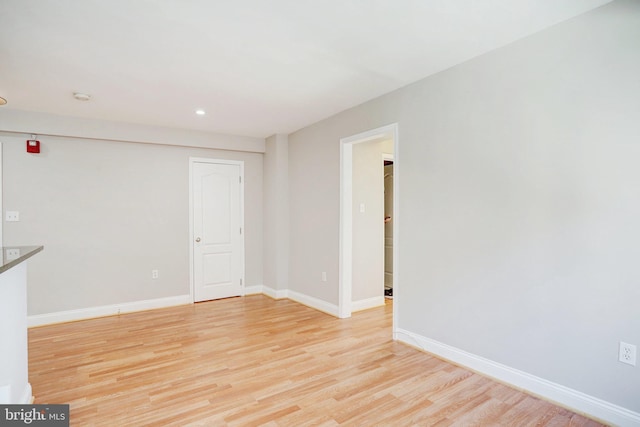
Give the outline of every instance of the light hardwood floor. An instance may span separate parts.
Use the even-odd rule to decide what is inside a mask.
[[[553,426],[600,426],[596,422],[441,360],[391,339],[392,305],[356,313],[349,319],[338,319],[288,300],[275,300],[257,295],[36,328],[29,330],[30,379],[37,403],[70,403],[72,426],[336,426],[446,426],[450,425]]]

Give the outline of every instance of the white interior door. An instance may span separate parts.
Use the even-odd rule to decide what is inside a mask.
[[[193,161],[192,166],[192,184],[193,270],[194,302],[243,295],[244,259],[242,193],[242,168],[240,163],[214,163]]]

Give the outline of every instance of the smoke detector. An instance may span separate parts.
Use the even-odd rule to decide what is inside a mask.
[[[75,92],[73,95],[75,99],[79,100],[80,101],[88,101],[91,99],[91,95],[90,95],[83,93]]]

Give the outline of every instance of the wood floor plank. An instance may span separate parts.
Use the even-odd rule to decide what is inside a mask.
[[[599,426],[596,422],[481,376],[391,339],[392,304],[356,313],[349,319],[338,319],[288,300],[275,300],[262,296],[250,296],[29,329],[30,380],[37,403],[70,403],[72,426],[370,426],[500,425]]]

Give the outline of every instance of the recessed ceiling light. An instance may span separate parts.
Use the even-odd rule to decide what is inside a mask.
[[[89,94],[75,92],[73,95],[75,99],[82,101],[87,101],[91,99],[91,95],[87,95]]]
[[[195,111],[196,114],[202,116],[206,114],[205,110],[199,109]]]
[[[0,105],[4,105],[7,104],[7,100],[4,98],[0,97]]]

